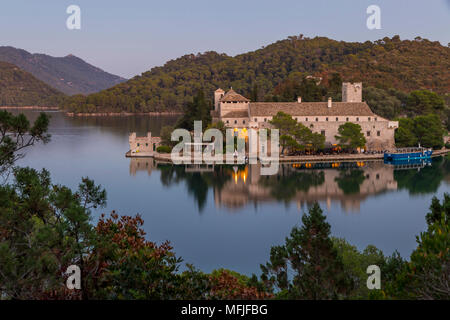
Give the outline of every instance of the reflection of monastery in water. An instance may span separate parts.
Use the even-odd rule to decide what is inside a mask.
[[[284,164],[280,166],[278,174],[270,176],[261,175],[261,165],[236,166],[224,165],[201,165],[179,166],[157,161],[151,158],[131,158],[129,164],[129,171],[132,176],[143,174],[149,175],[156,169],[164,186],[181,183],[185,184],[190,194],[202,208],[207,200],[208,191],[212,191],[215,205],[223,208],[239,210],[247,206],[256,206],[260,203],[272,203],[276,202],[295,203],[299,209],[312,204],[316,201],[324,203],[329,207],[339,204],[346,211],[359,211],[361,203],[371,196],[394,190],[406,190],[413,195],[418,194],[435,193],[442,181],[450,181],[450,161],[443,159],[436,158],[431,161],[416,164],[396,165],[385,164],[381,161],[359,162]]]
[[[347,169],[336,168],[343,164],[336,164],[333,169],[306,169],[295,164],[281,166],[279,174],[274,176],[260,176],[260,165],[250,165],[232,173],[233,178],[220,189],[214,188],[214,197],[217,207],[239,208],[252,203],[256,206],[261,202],[269,202],[279,200],[285,200],[291,202],[296,202],[299,209],[305,204],[311,204],[316,201],[325,202],[329,209],[333,201],[339,202],[345,211],[359,211],[361,201],[365,200],[368,196],[384,192],[384,191],[397,189],[397,183],[394,179],[394,168],[385,165],[381,162],[370,162],[366,163],[359,163],[359,168]],[[289,183],[290,178],[293,184],[299,185],[293,189]]]

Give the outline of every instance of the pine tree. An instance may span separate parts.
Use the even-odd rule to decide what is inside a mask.
[[[205,98],[203,90],[200,89],[194,97],[192,102],[188,103],[183,115],[178,122],[176,126],[178,128],[183,128],[189,130],[193,130],[194,126],[194,121],[202,121],[203,128],[207,127],[211,120],[210,109],[211,111],[210,105]]]
[[[308,213],[302,217],[303,226],[293,228],[284,245],[271,248],[270,261],[265,266],[261,266],[263,272],[262,279],[267,285],[273,287],[274,285],[280,289],[280,297],[291,299],[333,299],[345,297],[353,288],[353,283],[345,270],[341,259],[333,245],[330,235],[330,227],[319,205],[315,203]],[[291,280],[288,276],[288,270],[294,272]]]

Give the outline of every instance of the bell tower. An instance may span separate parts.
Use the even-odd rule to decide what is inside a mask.
[[[219,111],[219,108],[220,100],[224,95],[225,91],[220,88],[218,88],[214,93],[214,109],[215,111]]]
[[[342,102],[362,102],[362,83],[360,82],[356,83],[344,82],[342,84]]]

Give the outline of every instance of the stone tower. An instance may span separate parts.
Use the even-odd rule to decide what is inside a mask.
[[[220,99],[224,96],[225,91],[220,88],[214,92],[214,109],[215,111],[219,111],[219,103]]]
[[[360,82],[356,83],[344,82],[342,84],[342,102],[362,102],[362,83]]]

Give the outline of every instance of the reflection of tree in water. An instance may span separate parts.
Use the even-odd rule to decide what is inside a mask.
[[[410,194],[420,194],[433,193],[437,191],[444,176],[450,172],[450,162],[447,158],[437,157],[438,158],[433,158],[431,166],[426,166],[420,169],[400,170],[394,170],[394,178],[397,182],[399,189],[404,189],[408,190]]]
[[[179,184],[181,182],[185,182],[187,188],[188,194],[192,195],[196,201],[199,211],[202,212],[206,203],[209,188],[216,188],[221,190],[226,182],[232,178],[229,172],[231,169],[225,166],[217,166],[214,168],[214,172],[186,172],[184,166],[169,165],[157,166],[161,173],[160,178],[162,185],[167,187],[173,185]]]
[[[360,169],[343,169],[339,171],[339,176],[335,178],[338,186],[345,194],[352,194],[359,193],[361,184],[364,182],[365,178],[364,171]]]
[[[298,190],[301,191],[307,192],[311,187],[320,185],[324,183],[325,179],[323,171],[306,171],[290,170],[288,166],[281,166],[278,175],[266,176],[261,176],[260,183],[263,186],[269,188],[271,194],[276,200],[287,202],[294,198]]]

